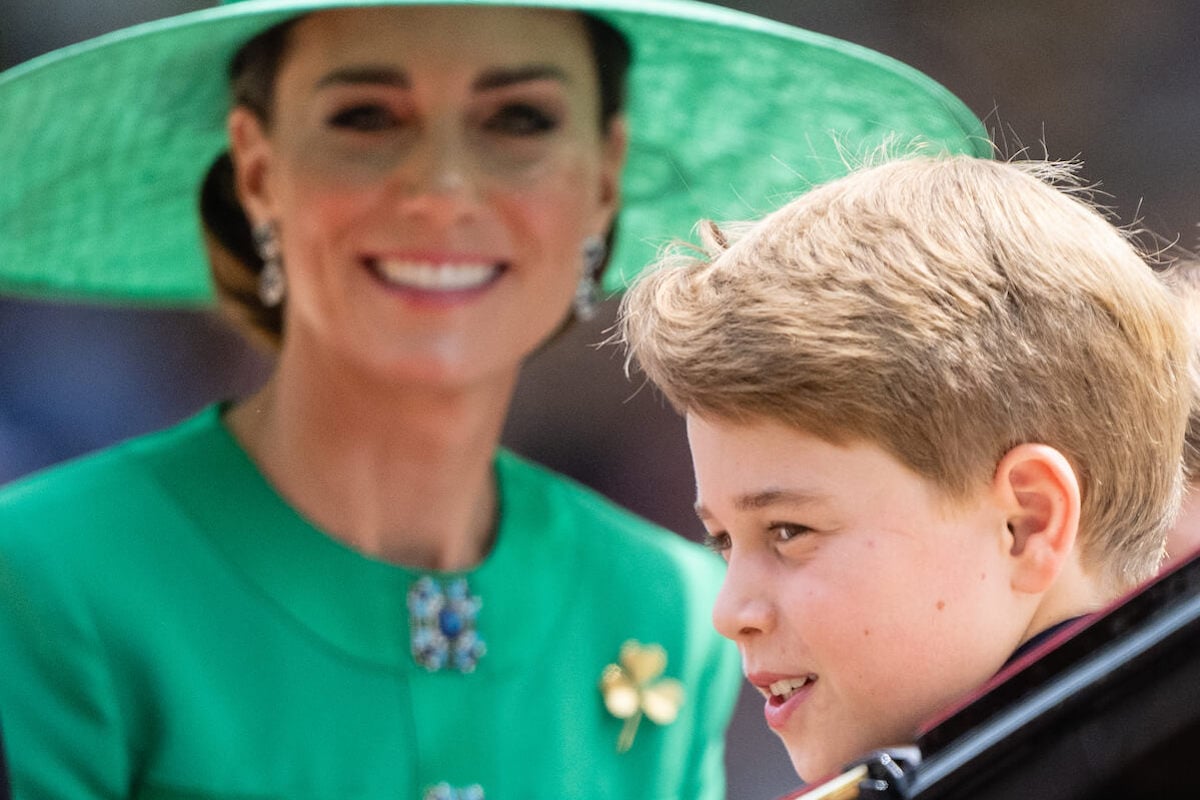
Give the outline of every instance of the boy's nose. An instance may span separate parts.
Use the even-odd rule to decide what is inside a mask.
[[[712,615],[714,626],[720,634],[736,642],[741,642],[770,631],[775,623],[774,605],[770,602],[766,583],[761,575],[757,575],[731,557],[725,579],[715,602]]]

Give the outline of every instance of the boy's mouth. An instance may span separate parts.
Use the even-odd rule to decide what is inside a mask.
[[[770,683],[764,693],[770,705],[779,706],[783,704],[797,692],[817,680],[817,676],[809,674],[801,677],[782,679]],[[763,691],[762,687],[758,688]]]
[[[772,730],[779,732],[784,730],[792,717],[805,703],[814,690],[819,677],[815,673],[787,676],[780,673],[758,672],[749,672],[746,677],[765,698],[764,711],[767,724]]]

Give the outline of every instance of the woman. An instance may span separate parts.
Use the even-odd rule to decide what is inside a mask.
[[[520,364],[575,316],[590,311],[621,197],[625,197],[611,289],[635,270],[652,240],[686,232],[676,223],[792,188],[839,166],[838,148],[921,134],[953,150],[975,148],[978,123],[944,91],[899,65],[851,46],[696,4],[556,3],[555,7],[244,2],[151,25],[44,58],[0,77],[0,166],[13,176],[0,197],[0,272],[13,292],[151,301],[206,300],[197,195],[218,295],[249,330],[279,344],[276,367],[262,391],[240,402],[216,404],[185,423],[17,483],[0,495],[0,695],[17,797],[294,798],[718,797],[723,794],[721,740],[737,688],[737,656],[719,643],[707,620],[720,569],[707,554],[497,446]],[[224,116],[220,79],[232,62],[234,107]],[[622,99],[627,44],[634,52],[628,112]]]

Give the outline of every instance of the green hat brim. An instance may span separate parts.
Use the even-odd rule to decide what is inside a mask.
[[[39,57],[0,75],[0,291],[14,295],[146,305],[205,305],[214,297],[201,237],[197,202],[200,180],[216,156],[225,149],[229,59],[243,43],[276,23],[310,11],[349,6],[430,4],[398,0],[246,0],[128,28]],[[605,280],[605,290],[619,292],[670,239],[688,236],[699,219],[731,220],[757,217],[799,192],[845,173],[854,158],[888,143],[922,142],[939,150],[988,157],[993,153],[982,124],[955,96],[927,76],[893,59],[854,44],[733,10],[684,0],[520,0],[447,0],[440,5],[511,5],[573,9],[603,17],[626,35],[635,51],[629,82],[630,151],[623,182],[618,241]]]

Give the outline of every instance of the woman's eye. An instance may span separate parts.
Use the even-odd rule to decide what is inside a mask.
[[[812,529],[807,526],[790,523],[777,523],[769,526],[769,530],[773,533],[776,541],[784,543],[800,537],[807,533],[811,532]]]
[[[335,113],[328,119],[331,127],[362,132],[374,132],[388,129],[397,125],[397,118],[395,114],[385,107],[380,105],[363,105],[346,108]]]
[[[730,538],[727,533],[719,532],[714,534],[710,533],[706,533],[703,540],[704,546],[713,551],[719,554],[723,554],[730,549]]]
[[[513,104],[504,107],[488,119],[486,125],[487,129],[507,135],[516,136],[533,136],[553,131],[558,125],[558,119],[553,115],[531,105],[525,104]]]

